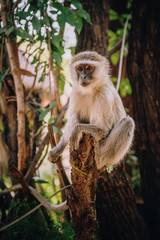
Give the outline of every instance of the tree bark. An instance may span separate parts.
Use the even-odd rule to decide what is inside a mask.
[[[121,166],[114,169],[110,174],[105,171],[101,173],[100,177],[102,177],[98,180],[97,195],[97,217],[99,222],[100,230],[100,238],[101,240],[105,239],[116,240],[116,239],[121,240],[147,240],[148,236],[144,222],[137,210],[135,200],[134,192],[132,188],[130,179],[125,169],[125,162],[122,162]]]
[[[16,94],[17,100],[17,110],[18,130],[17,136],[18,142],[18,170],[22,172],[26,170],[27,165],[27,161],[26,161],[28,157],[27,152],[25,138],[25,112],[24,93],[23,86],[21,78],[21,72],[19,67],[18,50],[17,43],[8,36],[6,43],[11,69],[14,80]],[[3,0],[1,0],[1,8],[3,24],[5,27],[8,24],[7,19],[8,14],[6,2]]]
[[[109,10],[109,1],[107,0],[96,0],[92,1],[83,0],[79,1],[82,3],[83,7],[89,14],[91,18],[92,24],[86,23],[83,26],[82,32],[81,33],[78,37],[78,41],[77,45],[76,52],[89,50],[96,51],[105,56],[107,55],[108,36],[107,34],[108,30]]]
[[[83,239],[94,240],[94,235],[98,227],[96,215],[96,206],[95,202],[96,198],[96,192],[98,175],[98,171],[95,164],[98,144],[88,133],[87,135],[83,135],[82,139],[81,139],[79,148],[76,152],[74,149],[70,151],[70,160],[72,168],[71,176],[72,182],[72,188],[69,192],[68,199],[68,204],[70,208],[72,213],[72,217],[73,225],[75,232],[77,240],[85,240]]]
[[[140,165],[142,184],[142,190],[144,201],[145,218],[150,234],[151,239],[159,239],[160,233],[160,106],[160,39],[160,3],[157,1],[140,1],[136,0],[133,2],[132,11],[133,15],[129,43],[128,66],[128,72],[132,87],[133,97],[133,112],[136,125],[136,132],[135,136],[136,148],[136,153],[139,159]]]
[[[129,178],[126,172],[123,164],[117,167],[110,175],[107,171],[101,172],[101,177],[98,181],[97,190],[97,199],[96,203],[97,211],[97,216],[100,227],[100,231],[99,235],[100,239],[108,239],[112,240],[123,239],[132,239],[136,240],[141,239],[148,239],[146,230],[145,225],[137,210],[136,205],[134,194],[130,182]],[[78,43],[77,47],[76,52],[79,52],[83,50],[95,50],[102,54],[102,55],[106,55],[107,50],[108,34],[108,15],[107,10],[109,10],[109,1],[105,0],[101,1],[81,1],[85,10],[88,11],[91,16],[92,25],[85,24],[81,35],[78,39]],[[100,32],[95,30],[95,26],[96,28],[99,24]],[[96,24],[95,21],[96,15],[98,19]],[[99,9],[103,9],[99,14]],[[105,6],[105,12],[104,10],[102,6]],[[94,36],[92,39],[92,35]]]

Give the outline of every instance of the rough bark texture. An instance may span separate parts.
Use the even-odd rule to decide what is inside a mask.
[[[128,67],[128,73],[131,81],[133,93],[133,111],[136,124],[136,132],[135,136],[136,148],[136,153],[138,156],[140,164],[142,184],[142,190],[144,201],[145,219],[147,223],[147,227],[149,230],[151,239],[159,239],[160,233],[160,106],[160,32],[160,3],[157,1],[142,1],[134,0],[132,10],[133,14],[132,25],[129,42]]]
[[[96,215],[96,208],[95,204],[98,173],[95,163],[96,155],[94,154],[98,151],[97,144],[91,136],[87,134],[88,135],[84,135],[80,142],[79,150],[70,150],[70,160],[72,167],[72,171],[71,175],[72,181],[72,189],[69,193],[68,200],[68,204],[70,208],[72,213],[72,217],[73,225],[76,235],[76,240],[83,240],[85,239],[90,240],[94,240],[94,235],[98,227]]]
[[[120,167],[114,169],[112,173],[109,174],[105,171],[101,173],[101,177],[98,181],[97,194],[97,217],[99,222],[100,230],[100,240],[108,239],[113,240],[119,239],[117,240],[147,240],[148,238],[145,225],[137,210],[135,202],[134,193],[131,184],[130,179],[125,169],[125,163],[123,162]]]
[[[89,50],[96,51],[98,50],[99,53],[103,55],[107,55],[108,34],[107,36],[108,27],[109,7],[108,0],[92,0],[94,1],[81,0],[80,2],[82,3],[83,7],[89,14],[91,18],[92,24],[92,25],[88,23],[85,22],[81,33],[78,37],[78,41],[77,45],[76,52]],[[103,37],[102,35],[103,32]]]

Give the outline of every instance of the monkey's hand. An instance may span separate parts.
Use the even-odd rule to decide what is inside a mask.
[[[70,140],[70,144],[73,149],[77,150],[79,147],[79,143],[82,137],[83,132],[84,133],[89,134],[94,137],[97,141],[99,141],[104,138],[106,137],[106,135],[104,131],[104,130],[101,129],[94,125],[90,124],[78,124],[78,126],[77,124],[72,132],[72,134]]]

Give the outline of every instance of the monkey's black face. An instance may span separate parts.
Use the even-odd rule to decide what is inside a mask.
[[[92,81],[93,79],[92,75],[95,69],[95,66],[88,64],[81,64],[77,66],[76,65],[76,70],[78,78],[79,84],[83,86],[84,87],[88,86]]]

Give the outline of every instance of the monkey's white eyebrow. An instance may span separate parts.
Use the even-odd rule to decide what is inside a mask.
[[[89,60],[85,59],[87,60],[83,59],[85,60],[80,60],[72,64],[73,67],[76,67],[77,65],[84,64],[88,64],[96,66],[101,62]]]

